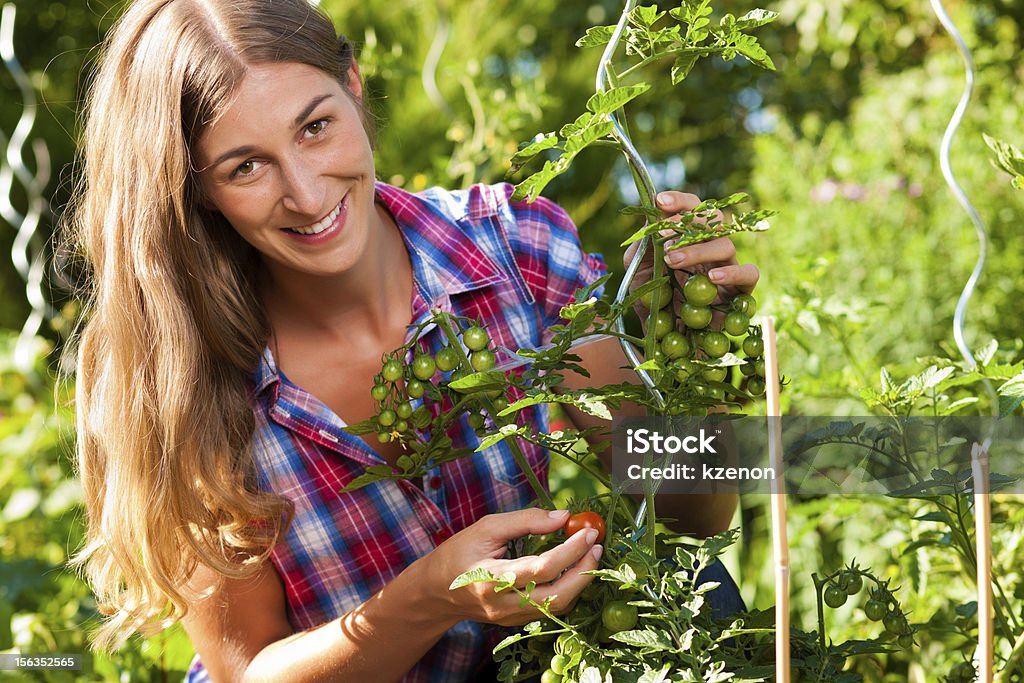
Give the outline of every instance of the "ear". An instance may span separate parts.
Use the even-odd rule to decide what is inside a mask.
[[[347,87],[350,93],[357,99],[361,101],[363,97],[363,87],[359,67],[357,62],[353,57],[348,73],[348,83]]]

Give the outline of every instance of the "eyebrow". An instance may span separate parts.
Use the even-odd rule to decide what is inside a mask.
[[[226,161],[233,158],[249,156],[257,149],[251,145],[247,145],[230,150],[224,153],[206,167],[207,169],[214,168]],[[294,127],[299,127],[315,110],[322,102],[335,96],[334,94],[323,94],[312,99],[296,117],[293,121]]]

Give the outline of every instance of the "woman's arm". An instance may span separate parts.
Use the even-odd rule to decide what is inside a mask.
[[[508,541],[530,533],[541,534],[554,531],[566,522],[566,512],[534,509],[490,515],[471,525],[413,564],[360,607],[325,625],[295,634],[287,621],[284,587],[278,574],[269,564],[250,580],[227,580],[218,592],[192,605],[183,622],[195,648],[214,681],[394,681],[400,679],[456,622],[470,620],[507,625],[523,624],[539,616],[534,607],[520,607],[518,596],[510,591],[496,594],[490,584],[474,584],[453,591],[447,590],[453,579],[471,568],[484,567],[499,575],[513,571],[520,587],[533,580],[538,585],[533,594],[538,603],[553,595],[552,610],[564,613],[593,577],[580,573],[597,568],[602,546],[594,546],[594,536],[582,531],[542,555],[503,560]],[[213,586],[215,575],[205,567],[194,575],[189,587],[197,589]]]
[[[738,264],[734,244],[727,238],[718,238],[674,250],[666,262],[671,271],[705,269],[717,285],[722,299],[753,291],[759,278],[758,268],[750,264]],[[678,520],[671,526],[677,531],[701,537],[713,535],[728,529],[736,509],[738,498],[735,494],[667,494],[656,497],[659,514]],[[566,377],[565,387],[571,389],[629,382],[636,383],[637,378],[616,339],[606,339],[573,351],[583,359],[581,363],[591,375],[589,379],[571,374]],[[672,221],[675,214],[694,209],[701,201],[696,195],[670,191],[658,194],[658,206]],[[579,430],[594,427],[607,429],[608,423],[568,405],[567,414]],[[623,416],[643,416],[645,409],[635,404],[624,404],[616,414]],[[641,267],[634,285],[638,287],[651,277],[652,267],[648,256],[648,263]],[[611,452],[607,449],[599,455],[607,469],[611,470]],[[634,243],[623,258],[627,267],[638,244]],[[677,271],[677,277],[687,277]]]

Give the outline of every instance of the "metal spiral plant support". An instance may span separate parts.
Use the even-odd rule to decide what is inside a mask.
[[[45,247],[38,233],[41,220],[48,210],[44,190],[50,179],[50,158],[45,142],[39,139],[32,140],[31,146],[37,167],[35,173],[31,172],[25,163],[23,151],[36,120],[37,104],[31,83],[15,57],[13,38],[16,9],[14,4],[6,3],[0,15],[0,57],[17,84],[23,98],[23,112],[9,141],[0,130],[0,143],[6,150],[0,161],[0,218],[15,228],[17,232],[12,249],[12,259],[16,269],[26,284],[26,295],[32,310],[21,331],[15,350],[15,366],[27,375],[31,375],[33,364],[32,343],[44,320],[54,314],[44,295],[43,282],[45,271]],[[16,209],[13,203],[13,184],[15,179],[22,185],[28,200],[27,211],[23,214]]]
[[[612,113],[608,116],[613,125],[612,135],[621,146],[633,173],[642,196],[642,203],[654,207],[656,192],[650,172],[616,115]],[[627,0],[621,16],[601,58],[596,77],[595,88],[598,93],[616,85],[612,79],[610,70],[613,58],[628,24],[630,14],[637,4],[637,0]],[[638,247],[627,269],[615,298],[615,304],[621,304],[629,294],[629,287],[637,273],[648,249],[652,246],[653,238],[647,235],[638,243]],[[665,400],[647,371],[638,368],[637,373],[659,407],[665,407]],[[620,336],[619,341],[626,356],[635,368],[643,362],[629,341]],[[647,513],[646,499],[641,503],[635,518],[635,525],[639,529]],[[614,329],[621,335],[625,334],[624,322],[621,316],[615,320]],[[651,483],[654,491],[660,486],[660,479]]]
[[[954,40],[965,64],[965,87],[958,104],[946,129],[940,145],[939,156],[940,166],[944,179],[973,223],[979,243],[979,256],[974,268],[959,298],[954,317],[954,338],[960,353],[971,369],[977,369],[977,362],[965,338],[964,331],[964,322],[967,306],[985,266],[988,241],[986,226],[968,197],[958,182],[951,166],[950,151],[953,139],[971,99],[976,71],[972,53],[940,0],[931,0],[931,7],[942,25]],[[983,383],[992,401],[994,415],[998,415],[998,399],[990,382],[984,379]]]

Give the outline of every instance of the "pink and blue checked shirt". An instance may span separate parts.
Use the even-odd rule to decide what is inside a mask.
[[[406,481],[385,481],[345,494],[339,491],[369,466],[385,462],[359,438],[346,434],[341,418],[279,371],[268,348],[254,377],[256,429],[252,447],[262,486],[294,501],[295,520],[271,558],[285,585],[289,620],[297,631],[327,623],[361,605],[408,566],[455,533],[489,513],[521,509],[534,497],[505,443],[434,469],[423,480],[423,490]],[[530,204],[509,202],[511,185],[479,186],[456,192],[433,189],[415,195],[379,182],[376,194],[398,222],[414,268],[413,324],[429,317],[433,307],[483,321],[498,349],[535,348],[549,341],[548,329],[559,320],[560,308],[571,301],[575,289],[589,285],[605,272],[600,257],[583,252],[574,224],[563,210],[543,197]],[[501,634],[468,620],[454,626],[402,680],[415,683],[465,681],[478,669]],[[546,453],[524,442],[521,449],[542,481],[547,479]],[[455,446],[477,447],[478,441],[465,416],[451,435]],[[443,334],[432,326],[420,337],[419,346],[434,352],[444,344]],[[548,418],[545,407],[533,408],[520,418],[545,428]],[[202,681],[204,672],[197,659],[186,681]]]

